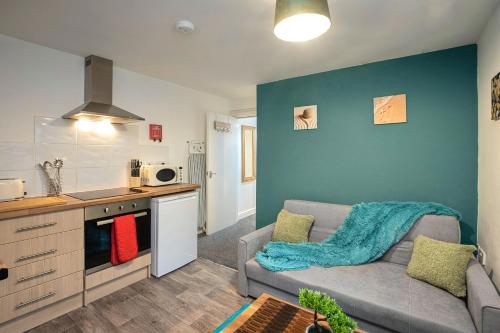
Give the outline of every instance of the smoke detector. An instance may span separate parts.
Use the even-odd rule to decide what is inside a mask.
[[[176,30],[184,34],[188,34],[192,33],[195,29],[195,27],[193,23],[191,21],[187,20],[179,20],[176,24]]]

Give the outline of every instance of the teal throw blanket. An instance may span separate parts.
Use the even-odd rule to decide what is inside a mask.
[[[425,215],[444,215],[453,216],[461,220],[460,213],[444,205],[433,203],[407,202],[374,202],[357,204],[353,206],[351,211],[341,226],[332,234],[322,241],[317,243],[307,242],[297,244],[282,242],[269,242],[264,249],[256,254],[256,259],[261,266],[271,271],[298,270],[305,269],[313,265],[325,267],[357,265],[372,262],[381,257],[391,246],[399,241],[408,232],[415,222]]]

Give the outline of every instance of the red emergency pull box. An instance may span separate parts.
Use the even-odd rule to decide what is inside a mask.
[[[162,140],[162,125],[154,124],[150,124],[149,127],[149,136],[150,140],[152,140],[156,142],[158,140],[160,143]]]

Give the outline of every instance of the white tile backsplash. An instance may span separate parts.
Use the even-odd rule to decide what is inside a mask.
[[[131,159],[137,159],[139,148],[137,145],[133,146],[117,146],[113,145],[110,149],[111,149],[111,156],[109,165],[111,166],[128,167]]]
[[[11,170],[26,170],[33,169],[34,161],[34,151],[33,144],[21,143],[0,143],[0,170],[8,171]]]
[[[77,177],[76,179],[76,169],[72,168],[64,168],[64,166],[61,170],[61,182],[63,194],[64,193],[76,192]],[[35,171],[36,179],[36,192],[39,193],[44,193],[44,194],[48,192],[48,179],[45,173],[41,169]]]
[[[63,161],[63,168],[77,168],[77,153],[76,155],[77,146],[73,144],[37,144],[35,147],[35,164],[42,163],[45,161],[49,161],[51,162],[56,158],[61,158]]]
[[[26,180],[25,189],[30,197],[47,194],[47,178],[44,172],[39,168],[38,163],[48,160],[52,161],[56,158],[62,158],[64,163],[61,173],[63,193],[127,186],[130,159],[138,158],[145,162],[162,161],[168,162],[171,152],[169,146],[164,143],[160,145],[140,145],[140,128],[139,124],[113,125],[101,134],[97,128],[86,132],[78,128],[75,121],[57,118],[35,116],[34,121],[34,128],[35,136],[33,143],[22,143],[0,142],[0,178],[20,178]]]
[[[117,145],[139,145],[139,136],[140,130],[138,125],[132,124],[122,125],[124,124],[119,124],[115,125],[115,132],[112,138],[112,144]]]
[[[108,187],[110,188],[114,188],[119,187],[128,186],[129,179],[128,178],[128,169],[123,167],[109,167],[107,171],[108,175],[107,174],[108,180]]]
[[[114,143],[116,132],[114,129],[109,132],[101,133],[94,130],[95,129],[84,130],[78,127],[77,128],[77,141],[78,145],[103,145],[110,144]]]
[[[104,167],[109,166],[111,158],[111,146],[107,145],[77,145],[77,158],[78,168],[95,167]]]
[[[75,121],[59,118],[39,117],[35,117],[35,143],[49,143],[72,144],[76,144],[76,130]]]
[[[100,189],[109,188],[109,175],[108,168],[103,167],[101,168],[81,168],[77,169],[77,191],[87,191]]]
[[[77,190],[77,169],[70,169],[69,168],[61,170],[61,174],[62,188],[63,192],[66,193],[76,192]]]

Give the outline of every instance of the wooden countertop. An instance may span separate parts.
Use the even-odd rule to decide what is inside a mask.
[[[154,197],[190,191],[197,189],[200,185],[190,184],[172,184],[174,185],[169,185],[154,187],[141,187],[139,188],[145,192],[112,197],[83,201],[66,195],[62,195],[59,197],[66,201],[65,203],[61,204],[43,207],[20,209],[18,207],[20,201],[16,201],[16,210],[9,211],[5,210],[0,213],[0,220],[9,219],[13,218],[47,213],[67,210],[115,202],[138,199],[141,198]]]

